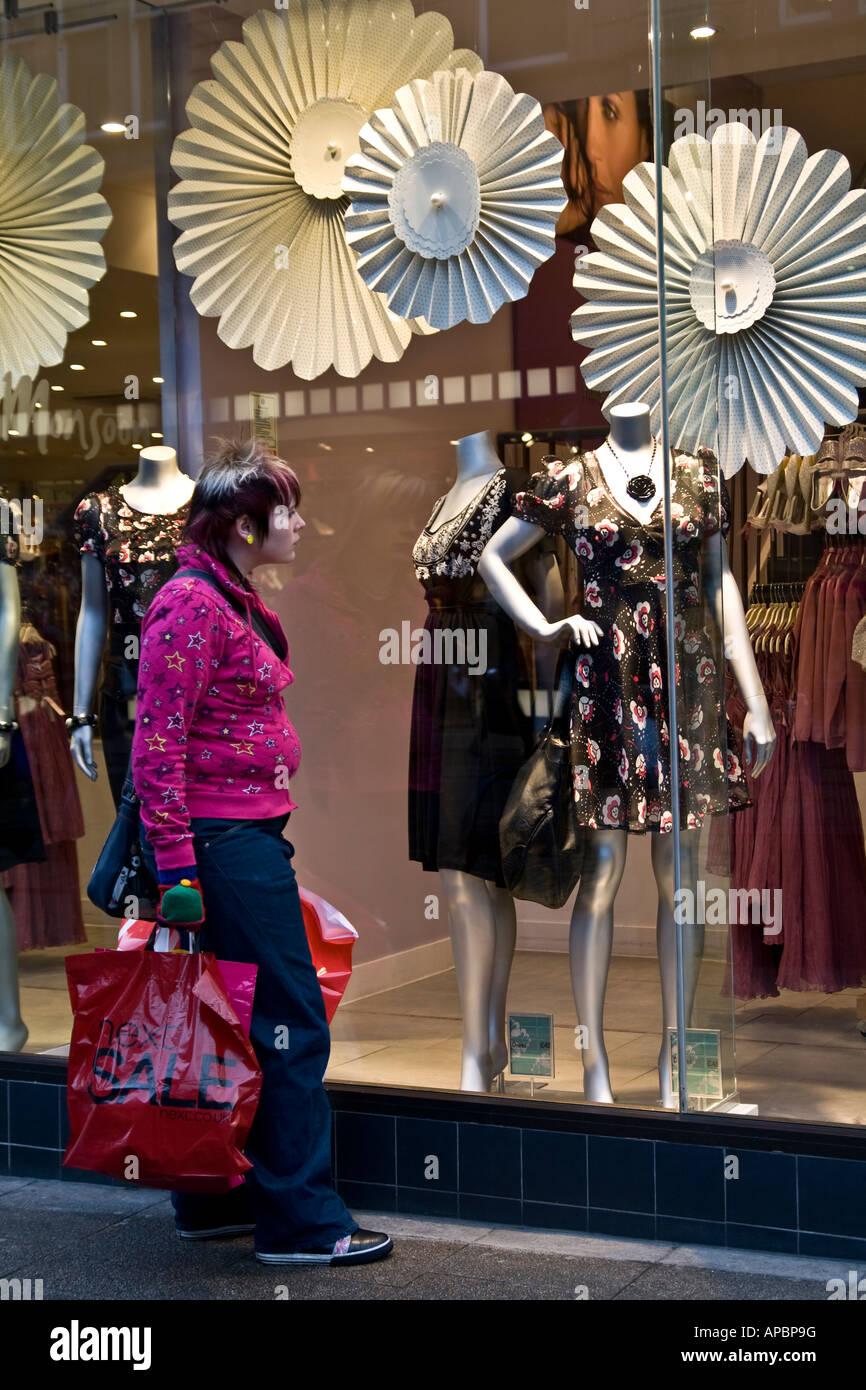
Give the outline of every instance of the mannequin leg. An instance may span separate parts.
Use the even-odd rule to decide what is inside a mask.
[[[27,1042],[28,1031],[21,1017],[18,981],[18,947],[15,921],[6,891],[0,885],[0,1052],[19,1052]]]
[[[461,1077],[461,1090],[488,1092],[494,1074],[504,1066],[502,1047],[504,1040],[504,998],[514,945],[515,915],[513,900],[508,912],[498,897],[504,891],[462,871],[440,870],[440,879],[448,908],[451,938],[463,1018],[463,1043]]]
[[[507,993],[516,941],[516,909],[514,899],[506,889],[485,880],[492,903],[496,923],[494,961],[490,995],[489,1032],[492,1077],[496,1077],[506,1068],[508,1061],[508,1046],[506,1034],[506,1011]]]
[[[652,863],[658,889],[657,942],[662,1001],[662,1040],[659,1059],[660,1096],[665,1108],[676,1109],[679,1097],[672,1092],[670,1062],[667,1042],[668,1030],[677,1026],[676,926],[674,912],[673,836],[656,833],[652,835]],[[686,1025],[690,1025],[704,946],[704,927],[700,924],[684,923],[683,928],[683,959]],[[690,830],[681,833],[681,887],[693,889],[698,874],[700,831]]]
[[[603,1019],[605,995],[613,940],[613,905],[626,863],[627,833],[620,830],[587,831],[587,849],[578,892],[573,910],[570,932],[570,961],[573,992],[579,1024],[586,1029],[586,1045],[583,1050],[584,1092],[586,1100],[611,1103],[613,1099],[610,1087],[609,1065],[603,1037]]]

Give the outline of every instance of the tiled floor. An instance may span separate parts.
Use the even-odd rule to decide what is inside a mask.
[[[835,995],[785,993],[780,999],[757,1001],[735,1007],[721,994],[722,964],[704,961],[694,1026],[720,1029],[726,1039],[735,1033],[738,1100],[757,1105],[761,1117],[866,1125],[866,1040],[858,1030],[856,989]],[[454,972],[449,971],[340,1007],[333,1024],[329,1079],[451,1090],[458,1085],[461,1047],[461,1015]],[[660,1032],[659,982],[656,961],[645,957],[617,956],[612,961],[605,1015],[605,1035],[611,1062],[614,1095],[621,1104],[652,1107],[658,1104],[656,1069]],[[554,1014],[555,1077],[535,1092],[542,1099],[582,1100],[581,1053],[574,1048],[576,1019],[566,956],[544,952],[520,952],[515,956],[508,1005],[514,1011]],[[60,948],[21,956],[21,1009],[31,1034],[25,1052],[48,1052],[70,1033],[71,1020],[63,960],[68,951]],[[91,943],[80,950],[115,944],[116,925],[91,929]],[[528,1096],[529,1081],[506,1080],[506,1094]]]

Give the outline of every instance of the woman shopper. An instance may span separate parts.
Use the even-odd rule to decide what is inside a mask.
[[[245,1150],[253,1165],[244,1185],[224,1195],[173,1193],[177,1231],[183,1237],[204,1238],[254,1230],[256,1258],[268,1263],[360,1264],[387,1256],[393,1246],[389,1236],[360,1229],[332,1185],[330,1154],[331,1110],[322,1082],[329,1054],[329,1034],[321,992],[308,947],[292,860],[294,848],[282,834],[294,806],[288,783],[300,763],[300,743],[283,707],[283,692],[292,682],[287,641],[277,616],[266,607],[248,578],[257,565],[292,563],[304,523],[297,510],[301,490],[293,470],[258,441],[222,443],[196,481],[176,575],[158,591],[143,621],[132,766],[143,822],[161,891],[186,878],[201,890],[204,906],[200,944],[219,957],[259,966],[250,1035],[263,1075],[260,1102]]]

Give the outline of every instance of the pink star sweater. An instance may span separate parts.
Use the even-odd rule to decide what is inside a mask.
[[[161,874],[196,865],[189,820],[196,817],[267,819],[296,809],[287,787],[300,762],[300,741],[285,712],[281,692],[295,679],[288,665],[288,646],[278,618],[259,598],[235,584],[223,564],[197,547],[186,546],[178,550],[178,567],[208,570],[249,614],[252,608],[274,635],[274,646],[287,654],[283,660],[260,638],[249,623],[206,579],[173,577],[155,595],[142,624],[137,713],[132,756],[134,784],[141,803],[141,816]]]

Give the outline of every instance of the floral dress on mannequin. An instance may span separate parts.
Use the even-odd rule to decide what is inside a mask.
[[[578,823],[587,827],[668,833],[673,829],[667,661],[663,500],[646,520],[638,521],[621,509],[609,491],[594,453],[581,460],[549,463],[514,500],[513,514],[554,534],[562,534],[581,565],[584,583],[584,614],[604,630],[597,646],[581,654],[577,664],[572,717],[572,771]],[[702,450],[697,458],[679,454],[674,461],[671,489],[679,730],[680,810],[682,829],[697,829],[706,815],[747,806],[748,797],[741,759],[732,745],[722,706],[724,688],[716,635],[710,624],[701,589],[701,549],[706,536],[729,529],[729,501],[712,454]]]

